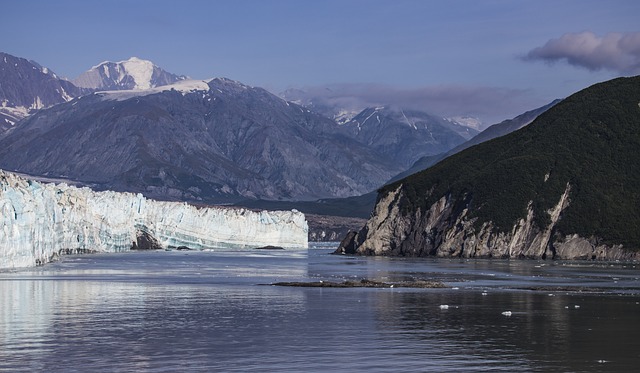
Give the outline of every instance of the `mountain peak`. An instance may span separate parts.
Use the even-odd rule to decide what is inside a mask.
[[[132,77],[135,83],[134,89],[147,89],[152,88],[152,78],[153,72],[156,67],[151,61],[140,59],[136,57],[132,57],[128,60],[119,63],[125,68],[126,73]]]
[[[165,85],[174,83],[178,81],[187,79],[187,76],[179,76],[165,71],[157,66],[151,61],[142,59],[134,56],[126,60],[117,62],[105,61],[93,67],[81,75],[72,82],[79,87],[101,90],[145,90]]]

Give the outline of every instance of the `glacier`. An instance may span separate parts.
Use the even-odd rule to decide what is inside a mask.
[[[85,187],[81,188],[65,184],[43,183],[0,170],[0,269],[30,267],[53,261],[60,253],[91,252],[117,252],[130,250],[135,245],[141,245],[141,239],[153,242],[155,248],[177,248],[183,246],[193,249],[224,248],[249,248],[269,245],[282,247],[286,249],[304,249],[308,247],[308,225],[304,215],[296,210],[286,211],[255,211],[239,208],[217,207],[198,207],[181,202],[171,202],[150,200],[139,194],[108,191],[97,192]]]

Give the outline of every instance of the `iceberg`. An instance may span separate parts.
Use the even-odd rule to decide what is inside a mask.
[[[81,188],[64,184],[40,183],[0,169],[0,269],[30,267],[49,262],[62,253],[89,252],[118,252],[138,248],[174,248],[187,247],[191,249],[224,248],[247,248],[270,245],[291,249],[304,249],[308,247],[308,227],[304,214],[298,211],[254,211],[241,208],[215,207],[198,207],[181,202],[151,201],[140,194],[124,193],[109,191],[97,192],[85,187]]]

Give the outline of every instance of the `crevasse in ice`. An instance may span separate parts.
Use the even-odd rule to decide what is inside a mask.
[[[95,192],[87,188],[79,188],[62,184],[47,184],[23,178],[0,169],[0,268],[28,267],[47,262],[62,251],[94,251],[113,252],[129,250],[142,232],[155,240],[163,248],[186,246],[192,249],[215,248],[247,248],[267,245],[280,246],[284,248],[307,248],[308,227],[304,215],[297,211],[252,211],[244,209],[216,207],[199,208],[185,203],[148,200],[140,194],[110,192]]]

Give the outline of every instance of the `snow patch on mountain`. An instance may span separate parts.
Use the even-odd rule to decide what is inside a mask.
[[[333,116],[334,121],[341,125],[346,123],[352,120],[355,116],[359,114],[362,110],[358,109],[359,110],[339,109],[337,113]]]
[[[124,101],[136,97],[146,96],[163,92],[175,90],[185,95],[192,92],[203,91],[209,91],[210,88],[207,81],[199,80],[184,80],[172,84],[158,87],[150,88],[143,90],[125,90],[103,91],[95,92],[95,94],[101,96],[105,100]]]
[[[132,57],[128,60],[119,62],[124,68],[124,71],[134,79],[135,83],[134,89],[140,89],[142,90],[152,88],[151,82],[154,66],[152,62],[147,60],[143,60],[136,57]]]
[[[6,101],[2,101],[2,105],[0,107],[0,113],[4,118],[5,123],[10,126],[14,126],[16,122],[28,116],[29,114],[29,108],[22,106],[18,106],[14,107],[8,106]]]
[[[481,120],[477,118],[473,117],[465,116],[457,116],[453,117],[445,118],[445,119],[457,124],[477,130],[482,130],[480,129],[484,126]]]

